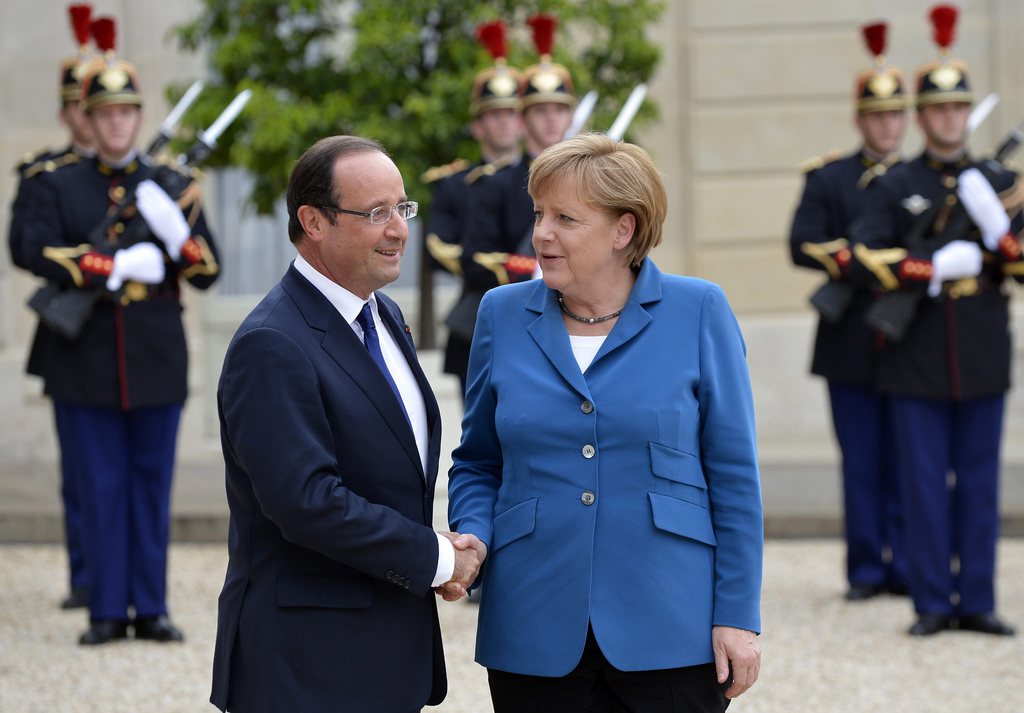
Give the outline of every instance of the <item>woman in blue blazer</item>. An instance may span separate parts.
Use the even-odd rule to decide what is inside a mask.
[[[721,711],[756,680],[760,663],[758,643],[763,526],[751,393],[741,332],[720,287],[702,280],[662,274],[646,254],[659,243],[667,205],[665,188],[648,154],[635,146],[590,133],[555,145],[533,160],[528,187],[535,203],[534,246],[544,279],[491,289],[482,300],[472,347],[463,434],[450,473],[450,520],[453,531],[476,534],[489,547],[482,578],[476,661],[487,667],[495,711]]]

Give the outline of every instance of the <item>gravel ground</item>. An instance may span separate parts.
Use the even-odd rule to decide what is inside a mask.
[[[762,679],[730,708],[741,713],[789,713],[793,711],[923,713],[1024,712],[1024,636],[1007,639],[951,631],[926,640],[914,640],[903,633],[912,618],[908,601],[891,596],[853,605],[842,600],[841,544],[834,540],[770,541],[767,546],[763,612],[764,622]],[[214,710],[207,702],[215,625],[215,605],[226,561],[223,545],[174,545],[170,564],[170,603],[174,619],[187,634],[183,646],[128,641],[86,650],[75,643],[86,622],[83,612],[59,612],[56,603],[63,593],[65,560],[59,546],[0,546],[0,710],[4,713],[55,713],[84,711],[165,713]],[[476,606],[462,602],[441,605],[451,692],[442,706],[426,710],[444,713],[490,713],[484,671],[472,662]],[[1019,626],[1024,625],[1024,539],[1002,541],[1000,548],[999,596],[1001,615]]]

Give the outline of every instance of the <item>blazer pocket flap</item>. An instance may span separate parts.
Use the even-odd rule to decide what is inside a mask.
[[[659,529],[702,542],[712,546],[718,546],[712,525],[709,511],[701,506],[679,499],[654,493],[648,493],[652,509],[654,524]]]
[[[495,551],[516,540],[534,532],[536,521],[537,497],[517,504],[496,516],[493,521],[493,535],[490,550]]]
[[[652,468],[652,472],[657,476],[706,490],[707,486],[703,474],[699,459],[695,456],[688,453],[653,442],[650,445]]]
[[[372,605],[374,597],[374,586],[371,579],[358,575],[309,575],[282,575],[278,577],[276,585],[276,599],[278,606],[285,607],[356,608],[367,608]]]

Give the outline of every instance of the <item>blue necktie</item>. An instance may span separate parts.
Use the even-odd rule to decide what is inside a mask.
[[[399,390],[387,366],[382,353],[377,332],[369,302],[366,302],[356,319],[364,333],[364,344],[371,357],[381,371],[394,393],[408,422],[410,418],[407,413]]]

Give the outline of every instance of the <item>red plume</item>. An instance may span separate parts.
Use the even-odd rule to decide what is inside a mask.
[[[933,38],[936,44],[941,48],[945,49],[951,46],[955,37],[955,27],[959,10],[955,6],[949,5],[938,5],[932,8],[929,16],[934,28]]]
[[[865,43],[873,56],[878,57],[884,54],[886,48],[887,32],[887,24],[884,22],[872,23],[874,24],[863,25],[861,29]]]
[[[88,45],[90,36],[90,23],[92,6],[87,4],[74,4],[68,6],[68,10],[73,31],[79,45]]]
[[[495,60],[507,57],[506,36],[504,22],[497,20],[492,22],[482,24],[477,28],[476,35],[477,39],[483,44],[491,55]]]
[[[553,16],[545,14],[538,14],[528,19],[527,24],[532,28],[533,34],[533,40],[537,50],[540,55],[550,55],[553,47],[554,39],[554,33],[557,26],[557,19]]]
[[[101,52],[113,51],[115,47],[115,41],[116,33],[115,22],[113,18],[105,17],[96,20],[91,23],[91,31],[97,46]]]

